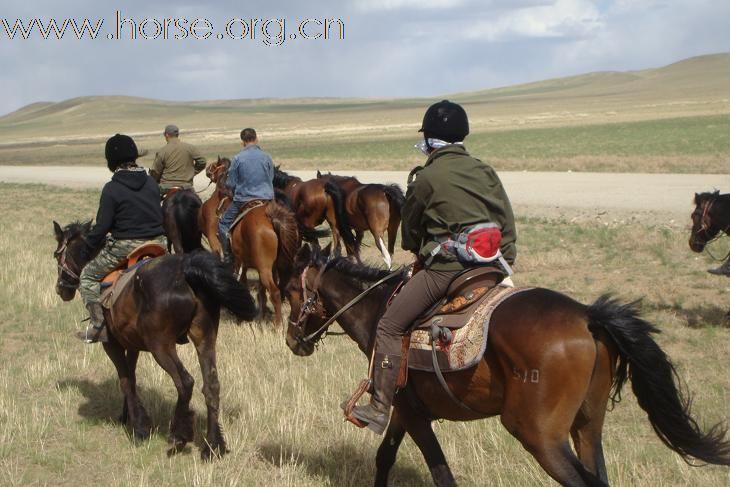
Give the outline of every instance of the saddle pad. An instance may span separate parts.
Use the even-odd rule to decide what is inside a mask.
[[[254,209],[268,204],[268,201],[264,200],[253,200],[245,204],[241,211],[229,228],[229,239],[234,228],[240,221],[244,219],[247,214]]]
[[[466,325],[453,331],[453,338],[450,343],[443,346],[437,341],[436,346],[437,357],[440,370],[446,372],[463,370],[475,366],[483,356],[486,349],[489,325],[492,314],[499,305],[512,296],[534,288],[517,288],[499,285],[484,296],[469,318]],[[408,362],[409,369],[433,372],[432,353],[430,330],[424,329],[416,329],[411,334]]]
[[[106,287],[103,291],[101,297],[101,303],[104,308],[111,310],[122,291],[126,286],[131,284],[134,277],[141,266],[151,260],[144,260],[136,266],[128,271],[122,272],[118,279],[110,286]]]

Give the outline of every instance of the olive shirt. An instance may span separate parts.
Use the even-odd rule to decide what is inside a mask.
[[[499,178],[492,167],[470,156],[462,145],[452,144],[432,152],[424,167],[417,171],[415,179],[408,186],[405,202],[402,209],[402,248],[424,257],[438,245],[436,238],[460,232],[463,228],[477,223],[488,222],[496,223],[502,231],[501,250],[508,263],[513,264],[516,256],[516,231],[514,218],[510,202]],[[435,257],[429,267],[435,270],[459,270],[465,267],[453,255],[442,250]]]
[[[168,142],[166,146],[157,153],[151,170],[154,171],[159,178],[159,185],[162,191],[167,190],[173,187],[180,187],[185,189],[189,189],[193,187],[193,177],[206,168],[206,160],[201,154],[197,148],[190,144],[183,142],[176,138],[171,138]]]

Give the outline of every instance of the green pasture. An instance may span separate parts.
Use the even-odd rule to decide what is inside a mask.
[[[85,316],[79,299],[63,304],[52,289],[56,276],[52,219],[64,224],[93,217],[99,192],[0,184],[0,355],[0,485],[69,485],[314,486],[371,485],[378,437],[343,422],[337,405],[366,373],[366,359],[347,338],[331,337],[309,358],[295,357],[268,322],[237,327],[226,318],[220,326],[218,356],[221,391],[221,420],[231,453],[221,460],[202,464],[198,455],[205,410],[197,361],[191,345],[179,347],[182,359],[197,381],[192,406],[197,414],[196,445],[176,457],[167,458],[165,440],[176,397],[173,383],[146,353],[141,357],[138,375],[140,394],[157,429],[149,441],[134,443],[125,428],[115,422],[122,402],[114,369],[99,345],[84,345],[72,336]],[[519,248],[516,283],[551,287],[587,303],[608,291],[627,301],[643,297],[646,316],[663,330],[656,339],[673,359],[682,378],[694,394],[693,412],[706,424],[729,419],[730,359],[727,353],[730,331],[724,317],[730,302],[730,281],[706,274],[709,258],[689,252],[686,229],[638,224],[575,224],[526,216],[518,220]],[[623,401],[607,415],[604,444],[610,481],[616,486],[730,486],[730,469],[721,467],[691,468],[659,441],[627,387]],[[433,425],[459,484],[467,486],[542,486],[550,483],[537,464],[495,419],[466,423],[437,423]],[[393,486],[430,485],[427,468],[412,440],[404,440],[393,475]],[[379,263],[374,247],[366,248],[367,261]],[[721,254],[729,245],[721,240],[714,249]],[[408,262],[408,255],[398,251],[397,262]]]

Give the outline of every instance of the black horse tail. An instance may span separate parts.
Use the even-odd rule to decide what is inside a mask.
[[[405,201],[405,196],[400,186],[396,184],[390,184],[386,185],[383,185],[383,190],[386,196],[389,200],[392,205],[398,210],[398,214],[400,214],[400,211]]]
[[[184,253],[190,252],[203,249],[201,241],[202,233],[198,224],[198,214],[199,210],[202,205],[202,201],[194,191],[190,190],[178,191],[170,197],[175,199],[169,203],[173,205],[173,212]]]
[[[604,330],[615,343],[620,352],[617,372],[614,381],[611,399],[614,403],[620,400],[622,386],[630,377],[633,391],[641,408],[645,411],[654,430],[664,444],[677,453],[688,463],[694,458],[710,464],[730,465],[730,444],[725,438],[728,429],[722,423],[714,424],[705,434],[691,414],[691,398],[688,392],[683,392],[684,388],[671,361],[650,335],[659,331],[655,326],[640,318],[639,302],[621,304],[616,300],[604,295],[588,308],[589,328],[593,332]]]
[[[257,308],[250,291],[235,278],[230,267],[222,263],[218,256],[206,251],[198,251],[182,255],[183,261],[183,273],[187,282],[196,294],[202,294],[215,303],[227,309],[240,320],[253,320],[257,314]]]
[[[337,229],[346,245],[348,248],[357,253],[359,250],[357,245],[357,241],[353,233],[345,207],[345,197],[340,187],[330,181],[325,184],[325,192],[332,198],[334,205],[335,215],[337,222]]]
[[[315,229],[309,228],[298,222],[299,233],[303,241],[312,243],[317,242],[321,238],[325,238],[331,236],[331,231],[328,229]]]

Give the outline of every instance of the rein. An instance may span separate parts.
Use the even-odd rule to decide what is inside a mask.
[[[56,283],[61,287],[72,289],[78,289],[80,282],[80,275],[69,268],[66,259],[66,253],[68,246],[68,241],[64,239],[64,241],[60,249],[54,252],[54,257],[58,258],[59,262],[57,266],[60,272],[59,278]],[[71,279],[68,282],[62,279],[65,275]]]
[[[702,212],[700,220],[700,227],[697,233],[704,232],[705,236],[712,225],[710,214],[712,208],[718,197],[713,198],[702,203]],[[709,251],[708,245],[722,237],[723,233],[727,232],[730,227],[729,225],[724,228],[720,228],[716,236],[704,242],[706,252],[714,261],[726,261],[730,255],[730,250],[723,258],[718,258]]]
[[[340,316],[360,301],[376,288],[394,277],[401,275],[403,269],[398,269],[377,281],[346,304],[326,321],[318,330],[304,337],[298,338],[298,342],[302,344],[315,343],[318,336],[326,332],[330,325],[336,321]],[[320,271],[315,281],[315,289],[310,297],[306,299],[295,326],[301,327],[305,319],[316,311],[314,307],[317,301],[319,293],[318,289],[322,276],[329,266],[329,261]],[[307,268],[302,274],[303,278],[303,292],[306,293],[306,288],[305,277]]]

